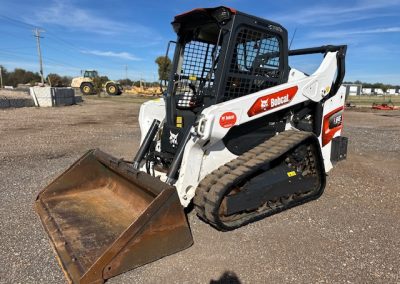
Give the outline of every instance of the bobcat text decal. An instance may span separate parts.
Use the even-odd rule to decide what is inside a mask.
[[[247,114],[250,117],[255,115],[261,113],[288,103],[291,101],[297,92],[298,88],[297,86],[296,86],[286,89],[267,95],[258,98],[249,110]]]
[[[229,128],[235,125],[236,121],[237,121],[237,117],[235,113],[231,112],[224,112],[226,113],[222,114],[219,120],[221,127],[225,128]]]

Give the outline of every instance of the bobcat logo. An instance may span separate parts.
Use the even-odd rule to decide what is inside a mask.
[[[261,100],[261,109],[265,110],[266,109],[267,109],[269,105],[268,102],[268,98],[264,100]]]
[[[175,134],[170,131],[169,141],[171,145],[171,146],[175,148],[178,144],[178,137],[179,133]]]

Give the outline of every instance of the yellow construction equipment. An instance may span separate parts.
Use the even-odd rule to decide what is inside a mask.
[[[83,72],[83,76],[73,78],[71,84],[71,88],[79,88],[83,95],[90,95],[94,94],[99,90],[96,90],[95,81],[99,80],[99,76],[97,70],[86,70]],[[122,92],[122,88],[119,83],[115,81],[109,80],[100,86],[105,90],[107,94],[111,96],[120,95]]]

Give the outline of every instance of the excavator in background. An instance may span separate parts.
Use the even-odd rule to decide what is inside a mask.
[[[168,87],[162,98],[146,102],[140,107],[139,122],[142,136],[139,150],[132,161],[118,159],[97,149],[89,151],[39,193],[36,202],[36,209],[49,236],[65,275],[71,283],[103,283],[106,279],[190,247],[193,241],[184,208],[192,204],[200,218],[218,230],[228,231],[320,197],[326,185],[326,175],[338,161],[346,158],[348,139],[342,135],[345,89],[341,86],[345,73],[346,45],[331,45],[293,50],[289,50],[287,31],[280,24],[221,6],[214,8],[200,8],[175,16],[172,25],[178,40],[169,43],[175,47]],[[288,64],[290,57],[322,53],[322,62],[314,74],[308,74]]]
[[[98,71],[94,70],[86,70],[83,72],[83,76],[73,78],[71,84],[71,88],[79,88],[83,95],[90,95],[94,94],[99,90],[96,90],[96,83],[95,81],[99,79]],[[102,84],[102,88],[104,88],[107,94],[113,96],[120,95],[122,92],[122,87],[119,83],[115,81],[110,80]]]

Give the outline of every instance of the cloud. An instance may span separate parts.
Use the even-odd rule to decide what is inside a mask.
[[[281,14],[274,17],[269,16],[276,21],[285,23],[306,24],[306,25],[313,24],[320,26],[335,25],[348,22],[352,22],[369,19],[392,16],[397,16],[399,13],[389,12],[382,13],[378,10],[389,9],[394,6],[400,6],[400,0],[385,0],[375,1],[365,0],[363,1],[358,1],[355,5],[341,6],[322,5],[306,8],[290,13]]]
[[[41,26],[47,24],[54,24],[75,31],[95,33],[105,35],[113,35],[130,34],[139,35],[148,34],[154,37],[157,36],[155,32],[146,26],[136,23],[129,22],[129,25],[106,17],[106,16],[94,13],[93,10],[88,10],[72,4],[70,1],[54,0],[47,6],[43,8],[34,10],[30,18],[25,18],[26,21],[32,23],[30,24]]]
[[[400,26],[394,26],[396,27],[375,28],[371,29],[355,30],[340,31],[324,32],[317,32],[309,34],[310,39],[311,38],[342,38],[347,36],[362,35],[388,33],[396,33],[400,32]]]
[[[81,52],[85,54],[89,54],[106,57],[112,57],[117,58],[134,61],[138,61],[141,60],[141,59],[127,52],[120,52],[108,51],[90,50],[82,50]]]

